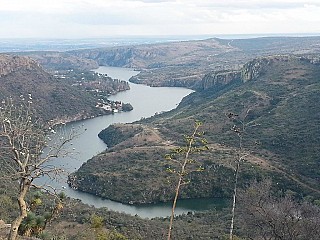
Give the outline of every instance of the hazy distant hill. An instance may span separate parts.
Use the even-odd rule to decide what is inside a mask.
[[[50,74],[43,70],[39,63],[27,57],[0,54],[0,95],[2,100],[8,97],[19,98],[20,94],[26,96],[30,93],[32,94],[34,107],[41,116],[47,120],[52,119],[63,119],[67,120],[78,119],[98,114],[98,110],[95,108],[96,102],[94,98],[90,95],[73,87],[62,80],[56,79]]]
[[[192,174],[191,183],[185,186],[181,194],[182,198],[222,196],[230,196],[233,182],[233,172],[230,167],[235,158],[234,154],[238,144],[238,138],[230,129],[236,122],[228,118],[229,113],[235,113],[248,124],[244,137],[244,145],[249,154],[242,166],[240,185],[253,178],[272,177],[280,188],[290,189],[300,194],[319,195],[320,157],[320,105],[320,73],[319,56],[299,57],[298,56],[276,56],[259,58],[249,62],[238,72],[212,73],[205,76],[202,82],[202,91],[196,92],[185,98],[176,110],[144,120],[142,125],[122,125],[112,126],[103,131],[100,136],[113,147],[91,159],[75,173],[76,179],[73,184],[83,191],[124,202],[152,202],[172,199],[174,185],[167,182],[171,175],[165,171],[166,165],[164,154],[170,152],[171,147],[181,142],[182,134],[191,133],[194,119],[201,120],[204,124],[204,129],[211,148],[210,152],[193,157],[202,162],[206,170],[201,173]],[[130,130],[126,136],[124,129]],[[115,139],[118,135],[122,139]]]
[[[249,60],[255,57],[279,54],[308,54],[320,52],[320,37],[267,37],[263,38],[239,39],[220,39],[216,38],[203,40],[187,41],[182,41],[143,45],[114,47],[91,49],[75,50],[67,53],[83,58],[95,60],[100,65],[104,65],[136,68],[145,70],[130,80],[133,82],[147,84],[153,86],[182,86],[196,89],[198,81],[199,83],[204,75],[213,70],[238,69]]]
[[[35,60],[41,64],[45,69],[50,70],[69,70],[73,69],[80,70],[90,70],[95,69],[99,67],[98,63],[95,61],[90,59],[80,58],[72,55],[65,52],[45,51],[38,51],[34,52],[24,52],[14,53],[23,56],[27,56]]]
[[[255,57],[272,55],[277,54],[312,54],[320,52],[320,37],[260,37],[262,38],[240,39],[224,39],[214,38],[203,40],[180,41],[133,45],[117,46],[101,48],[73,50],[65,52],[49,51],[19,52],[20,55],[27,55],[40,62],[46,69],[55,70],[65,70],[69,69],[90,70],[96,68],[100,65],[135,68],[141,70],[140,74],[131,78],[131,82],[147,84],[151,86],[165,86],[188,87],[193,89],[197,89],[199,83],[204,76],[211,71],[215,71],[228,69],[239,70],[243,64]]]

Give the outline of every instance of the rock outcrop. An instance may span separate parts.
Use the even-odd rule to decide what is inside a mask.
[[[257,58],[252,60],[243,65],[241,69],[237,71],[216,71],[206,74],[203,78],[200,85],[199,84],[198,90],[205,90],[213,87],[219,89],[220,89],[227,85],[234,83],[238,81],[245,82],[258,79],[260,77],[265,73],[272,64],[281,64],[285,62],[296,61],[305,61],[312,64],[316,65],[320,63],[320,57],[314,55],[304,56],[282,55],[275,55],[271,56]]]
[[[213,87],[220,88],[224,86],[232,83],[236,81],[241,79],[241,72],[239,71],[220,71],[216,72],[213,72],[205,75],[201,83],[201,90],[204,90]]]

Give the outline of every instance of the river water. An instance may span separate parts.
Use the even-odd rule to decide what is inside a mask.
[[[72,155],[62,159],[57,159],[52,162],[55,166],[62,166],[69,172],[74,172],[85,162],[92,157],[105,150],[107,146],[97,136],[100,131],[105,128],[114,123],[127,123],[139,120],[143,117],[149,117],[153,115],[157,112],[168,111],[176,107],[183,98],[193,91],[183,88],[164,87],[158,88],[154,88],[143,85],[130,83],[130,90],[122,92],[110,97],[111,100],[120,100],[126,103],[131,103],[134,109],[129,112],[123,112],[112,115],[108,115],[67,124],[63,131],[67,132],[73,128],[83,132],[78,138],[74,139],[69,147],[69,151],[73,153]],[[45,178],[41,179],[42,184],[48,184],[55,188],[65,192],[67,196],[80,200],[84,203],[98,207],[106,207],[111,210],[122,212],[147,218],[160,217],[165,217],[171,215],[171,203],[164,203],[145,205],[142,206],[128,205],[101,198],[90,194],[78,191],[68,187],[66,183],[66,176],[64,176],[58,181],[52,182]],[[176,215],[193,211],[211,209],[215,207],[219,208],[225,204],[224,201],[217,199],[196,199],[192,200],[179,200],[176,210]],[[107,74],[111,77],[122,80],[127,80],[138,73],[131,69],[101,66],[95,72]]]

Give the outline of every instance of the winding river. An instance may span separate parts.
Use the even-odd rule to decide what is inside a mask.
[[[69,151],[73,152],[72,155],[62,159],[58,159],[51,163],[57,166],[63,166],[68,172],[72,172],[78,169],[82,164],[95,155],[105,150],[106,146],[97,136],[100,131],[105,128],[114,123],[129,123],[140,119],[143,117],[149,117],[153,115],[157,112],[168,111],[176,107],[183,97],[191,93],[190,89],[169,87],[154,88],[143,85],[130,83],[130,90],[116,94],[109,99],[114,100],[119,100],[131,103],[134,109],[130,112],[123,112],[99,117],[67,124],[64,130],[67,131],[72,128],[87,129],[79,137],[75,139],[70,146]],[[144,218],[165,217],[171,215],[171,203],[162,203],[139,206],[133,205],[128,205],[101,198],[90,194],[74,190],[66,185],[66,176],[57,181],[52,182],[44,178],[40,181],[65,192],[67,196],[80,200],[84,203],[98,207],[106,207],[111,210],[127,213],[133,215],[137,215]],[[176,215],[193,211],[211,209],[215,207],[219,208],[225,204],[224,201],[217,199],[193,199],[189,200],[179,200],[176,210]],[[94,71],[101,73],[108,74],[110,77],[127,81],[131,77],[138,73],[131,69],[102,66]]]

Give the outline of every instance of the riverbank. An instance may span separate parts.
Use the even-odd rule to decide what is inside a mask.
[[[68,124],[80,121],[91,119],[102,116],[104,116],[117,113],[126,112],[132,111],[133,109],[132,105],[129,103],[123,103],[120,101],[108,101],[106,102],[97,104],[96,107],[97,108],[103,109],[103,113],[99,112],[101,113],[94,115],[88,115],[84,113],[80,113],[76,115],[72,116],[67,116],[58,118],[51,120],[50,121],[50,125],[53,126]]]
[[[129,112],[120,112],[116,114],[107,115],[74,122],[65,125],[63,129],[59,130],[57,133],[67,132],[73,129],[87,129],[79,137],[73,140],[69,150],[73,154],[65,158],[55,160],[53,164],[60,167],[63,166],[67,173],[71,173],[77,170],[89,159],[106,150],[107,146],[102,140],[98,138],[98,133],[103,129],[114,123],[128,123],[153,116],[157,112],[168,111],[176,107],[186,95],[190,94],[192,90],[181,88],[168,87],[152,88],[147,86],[130,83],[130,91],[125,91],[109,97],[111,101],[117,101],[130,102],[135,108]],[[106,207],[111,210],[117,211],[148,218],[155,217],[162,217],[169,216],[171,207],[169,203],[166,208],[154,205],[144,208],[127,205],[105,199],[89,194],[72,189],[67,186],[67,176],[58,181],[53,182],[48,179],[42,178],[41,181],[42,184],[48,184],[54,187],[59,191],[65,192],[67,196],[75,199],[79,199],[84,203],[98,207]],[[110,77],[122,80],[127,80],[138,72],[129,69],[110,67],[100,67],[97,71],[101,71],[101,73],[107,73]],[[192,208],[185,208],[181,207],[176,210],[176,214],[181,214],[194,211]]]

